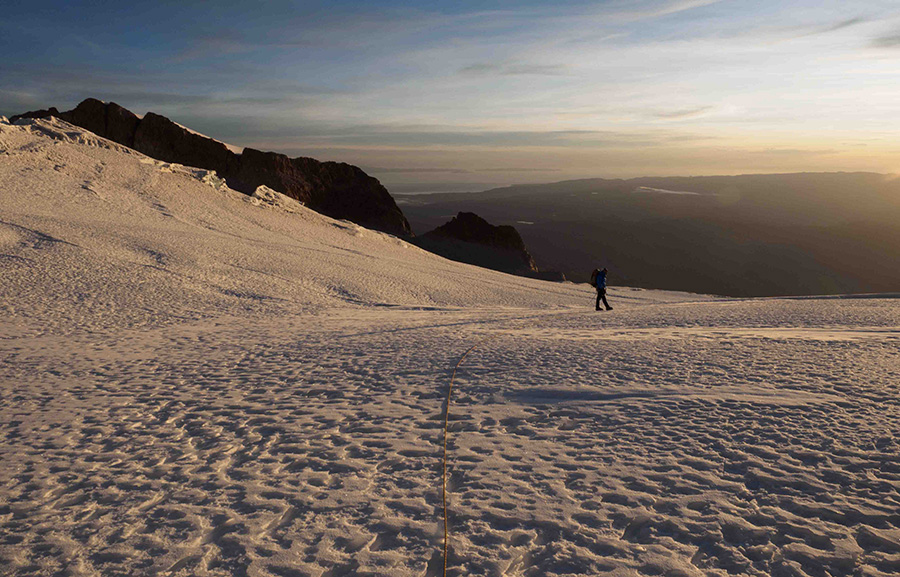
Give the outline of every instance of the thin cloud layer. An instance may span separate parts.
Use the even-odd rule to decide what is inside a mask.
[[[566,69],[566,65],[560,64],[499,64],[477,63],[465,67],[460,70],[462,74],[512,76],[519,75],[547,75],[554,76],[564,74]]]
[[[116,7],[40,1],[8,7],[0,27],[0,115],[46,106],[71,107],[88,95],[117,102],[138,112],[155,111],[233,144],[307,153],[344,154],[363,165],[395,167],[389,174],[428,174],[418,167],[442,167],[508,178],[505,166],[532,167],[534,149],[552,150],[555,166],[538,165],[539,171],[608,170],[598,159],[615,151],[617,165],[640,175],[745,171],[747,158],[795,158],[794,171],[827,168],[893,170],[891,136],[899,124],[893,96],[882,87],[895,68],[886,51],[900,47],[900,10],[887,0],[739,3],[714,0],[609,0],[601,2],[424,2],[411,9],[400,1],[349,2],[271,2],[260,5],[225,4],[211,10],[205,2],[125,3]],[[736,151],[833,150],[830,154],[719,154],[722,148]],[[474,149],[503,160],[490,166],[467,165]],[[682,168],[669,163],[681,158],[691,159]],[[431,153],[448,155],[433,163]],[[535,174],[519,169],[524,180]]]
[[[900,33],[876,37],[872,42],[872,46],[879,48],[900,48]]]

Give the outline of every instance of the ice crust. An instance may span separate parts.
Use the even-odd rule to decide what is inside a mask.
[[[54,119],[0,125],[0,573],[6,575],[439,576],[441,416],[450,370],[465,350],[480,342],[461,367],[451,408],[450,485],[451,539],[450,575],[534,576],[591,575],[892,575],[900,572],[900,303],[894,294],[859,298],[731,299],[611,286],[612,312],[595,313],[589,286],[524,279],[448,261],[386,234],[327,218],[263,186],[250,197],[228,189],[214,173],[153,160]]]
[[[264,185],[260,185],[254,192],[251,197],[250,202],[257,206],[274,208],[293,213],[297,212],[304,206],[302,202],[295,200]]]

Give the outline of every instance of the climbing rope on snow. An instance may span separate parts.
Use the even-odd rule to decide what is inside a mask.
[[[442,490],[443,524],[444,535],[443,542],[443,568],[442,573],[443,577],[447,576],[449,545],[447,494],[447,474],[450,406],[455,378],[458,370],[462,363],[471,352],[480,346],[492,340],[501,336],[506,333],[497,333],[482,339],[466,350],[456,363],[452,372],[446,398],[446,405],[444,419],[443,459],[442,468]],[[567,311],[560,313],[551,313],[551,315],[563,315],[584,314],[580,309],[576,311]],[[506,320],[524,320],[548,316],[546,315],[534,315],[534,316]]]
[[[456,374],[458,369],[463,361],[480,343],[477,343],[464,352],[456,364],[452,372],[447,393],[445,410],[444,423],[442,478],[443,531],[443,577],[447,575],[449,543],[448,518],[447,497],[447,474],[448,452],[449,426],[449,418],[451,398]]]
[[[493,335],[481,340],[465,351],[456,364],[451,375],[450,381],[447,393],[444,421],[443,459],[442,482],[443,526],[444,531],[443,552],[443,577],[447,575],[449,544],[448,517],[447,498],[447,474],[448,452],[449,426],[449,419],[451,399],[456,373],[462,363],[469,354],[471,352],[479,346],[500,335]]]

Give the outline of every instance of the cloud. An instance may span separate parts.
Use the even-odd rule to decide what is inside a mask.
[[[724,0],[671,0],[663,1],[655,0],[640,2],[630,0],[621,4],[622,8],[609,10],[605,7],[600,11],[602,15],[616,22],[635,22],[655,19],[717,4]]]
[[[37,96],[33,93],[25,91],[0,89],[0,98],[6,103],[16,105],[29,105],[34,103],[38,100]]]
[[[836,23],[822,30],[822,33],[832,32],[867,22],[869,19],[862,17],[854,17]]]
[[[172,61],[177,62],[182,62],[190,60],[211,57],[219,58],[223,56],[250,51],[257,47],[246,40],[243,35],[235,31],[221,30],[214,35],[204,33],[192,39],[188,48],[175,55]]]
[[[477,63],[464,67],[458,71],[463,74],[482,76],[486,75],[509,76],[526,75],[558,76],[566,73],[566,66],[562,64],[501,64]]]
[[[559,172],[560,170],[556,168],[514,167],[495,167],[470,169],[439,167],[384,167],[362,166],[365,171],[373,173],[386,174],[428,174],[433,173],[456,174],[491,173],[532,172]]]
[[[560,169],[554,168],[545,168],[523,167],[509,167],[501,168],[487,168],[474,170],[477,172],[487,172],[485,173],[494,172],[560,172]]]
[[[807,27],[799,33],[788,35],[787,39],[796,39],[826,34],[842,30],[868,22],[869,18],[858,16],[845,19],[829,24],[822,26],[815,26]]]
[[[306,57],[311,52],[368,49],[373,52],[389,51],[424,35],[434,36],[436,30],[464,29],[471,20],[478,21],[478,13],[446,14],[441,12],[416,9],[401,9],[372,6],[337,6],[294,3],[289,9],[259,7],[261,20],[238,29],[217,27],[215,34],[209,34],[206,28],[185,31],[189,44],[174,56],[173,62],[181,62],[211,56],[234,55],[264,50],[269,60],[281,52],[296,54],[298,49],[304,50]]]
[[[665,16],[704,7],[719,3],[723,0],[676,0],[671,2],[667,2],[657,8],[649,10],[639,14],[646,18],[653,18]]]
[[[202,70],[168,70],[150,75],[139,70],[105,70],[84,66],[60,66],[49,63],[27,69],[18,69],[0,61],[0,85],[5,89],[15,86],[15,90],[0,90],[0,107],[36,106],[42,108],[55,106],[62,110],[71,108],[88,96],[114,102],[139,113],[150,110],[165,115],[186,114],[185,121],[195,116],[243,119],[280,115],[302,116],[301,108],[334,101],[344,95],[352,94],[353,90],[297,83],[287,79],[267,78],[258,71],[237,69],[228,86],[215,84],[222,71],[205,66]]]
[[[662,112],[658,112],[654,114],[657,118],[674,120],[678,120],[690,118],[695,118],[703,115],[708,111],[713,109],[713,106],[702,106],[700,107]]]
[[[691,142],[684,133],[658,130],[625,132],[601,130],[554,130],[508,131],[483,128],[455,129],[448,127],[372,125],[361,125],[338,127],[331,125],[295,124],[289,126],[282,124],[264,128],[252,127],[252,134],[245,133],[245,145],[276,150],[298,150],[306,148],[338,148],[364,150],[385,149],[403,150],[500,149],[554,148],[559,149],[631,149],[680,145]],[[413,168],[408,171],[432,172],[431,168]],[[223,139],[232,138],[231,142],[237,140],[228,135],[219,135]]]
[[[791,148],[767,148],[760,150],[750,150],[744,151],[745,154],[771,156],[784,156],[789,157],[796,156],[800,157],[828,155],[840,153],[842,151],[835,149],[813,149]]]
[[[875,38],[872,42],[872,46],[879,48],[900,48],[900,32],[895,34],[882,36]]]
[[[362,167],[366,172],[386,174],[391,173],[439,173],[462,174],[470,174],[472,171],[464,169],[452,168],[422,167],[413,167],[409,168],[401,167]]]

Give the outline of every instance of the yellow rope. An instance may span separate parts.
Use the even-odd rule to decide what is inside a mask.
[[[469,353],[482,344],[500,335],[494,335],[481,340],[472,346],[460,357],[453,370],[451,377],[446,399],[446,405],[444,423],[442,490],[443,518],[444,526],[444,534],[443,577],[446,577],[447,573],[449,542],[447,496],[447,473],[448,451],[449,427],[449,419],[451,398],[455,377],[458,369]]]
[[[449,544],[447,495],[447,473],[450,405],[454,382],[457,371],[470,352],[481,345],[504,334],[505,333],[497,333],[481,340],[465,351],[456,364],[452,372],[446,399],[446,407],[444,419],[443,467],[442,476],[442,497],[444,530],[443,559],[443,577],[447,576]],[[553,314],[582,314],[582,311],[567,311],[562,313],[550,313]],[[535,315],[531,318],[543,317],[547,315]],[[511,320],[525,320],[521,318]]]

